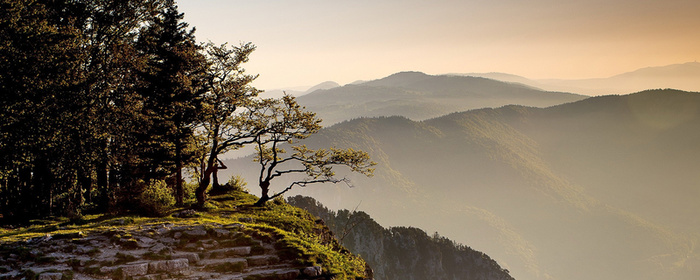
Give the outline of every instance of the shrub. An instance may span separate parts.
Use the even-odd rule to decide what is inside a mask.
[[[233,191],[242,192],[248,192],[248,189],[246,187],[247,183],[240,175],[236,175],[231,177],[227,183],[211,189],[210,194],[215,195],[223,194],[228,193]]]
[[[199,184],[195,181],[184,181],[183,183],[184,195],[184,199],[185,203],[188,203],[196,201],[196,198],[195,191]]]
[[[147,215],[162,216],[167,215],[167,213],[175,203],[175,199],[172,191],[163,180],[155,180],[146,186],[139,198],[141,207]]]

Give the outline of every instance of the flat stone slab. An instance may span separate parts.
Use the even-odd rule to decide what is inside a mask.
[[[206,237],[208,234],[206,228],[202,226],[198,226],[191,228],[182,231],[182,235],[186,236],[187,237]]]
[[[225,258],[223,259],[210,259],[202,260],[199,262],[199,266],[205,266],[203,267],[210,266],[214,266],[229,263],[233,264],[240,263],[245,263],[247,268],[247,260],[243,258]]]
[[[276,255],[262,255],[258,256],[251,256],[246,258],[247,261],[249,266],[266,266],[278,263],[280,261],[278,256]]]
[[[180,259],[166,260],[159,261],[155,261],[148,263],[148,272],[152,274],[157,273],[161,273],[178,274],[189,269],[189,260],[185,258]]]
[[[243,256],[250,255],[251,253],[251,247],[249,246],[244,246],[240,247],[237,247],[227,248],[212,250],[208,251],[209,256],[212,258],[218,258],[236,256]]]
[[[122,269],[122,274],[126,277],[139,276],[148,274],[149,265],[150,264],[145,262],[143,263],[139,263],[122,265],[118,267]]]
[[[199,262],[200,260],[199,254],[190,252],[184,252],[186,253],[181,253],[173,254],[172,257],[174,259],[183,259],[183,258],[188,260],[190,264],[195,264]]]

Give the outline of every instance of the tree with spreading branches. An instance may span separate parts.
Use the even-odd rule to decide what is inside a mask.
[[[366,152],[350,149],[312,149],[304,145],[295,145],[297,140],[304,139],[317,132],[321,129],[320,120],[315,113],[307,111],[297,103],[294,97],[286,95],[281,99],[270,99],[261,101],[266,104],[255,111],[254,118],[258,128],[258,133],[253,139],[256,150],[255,160],[260,166],[260,171],[258,184],[262,191],[260,198],[256,203],[258,207],[270,200],[280,196],[297,186],[305,187],[311,184],[326,183],[343,183],[350,184],[348,178],[338,178],[333,170],[334,166],[348,166],[351,171],[360,173],[372,177],[374,164]],[[276,193],[270,195],[271,183],[274,179],[294,174],[301,174],[306,176],[292,181],[287,187]],[[291,149],[292,153],[288,153],[286,148]]]
[[[221,154],[241,147],[245,144],[250,144],[256,130],[250,125],[254,99],[260,91],[250,85],[258,76],[246,74],[242,64],[248,61],[249,55],[256,49],[253,44],[247,43],[234,47],[229,47],[225,44],[217,45],[210,43],[206,47],[206,53],[209,64],[207,75],[209,91],[204,95],[203,122],[203,130],[206,135],[206,154],[202,159],[199,172],[199,183],[195,193],[198,205],[203,206],[206,201],[206,193],[211,181],[216,188],[218,183],[217,170],[225,167],[217,157]]]

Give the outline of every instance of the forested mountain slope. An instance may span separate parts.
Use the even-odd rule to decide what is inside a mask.
[[[509,280],[514,279],[497,262],[485,254],[440,236],[436,233],[430,236],[420,229],[409,227],[399,227],[385,228],[378,224],[365,212],[344,210],[332,211],[325,207],[312,198],[302,196],[288,197],[288,202],[292,205],[303,209],[323,219],[328,226],[337,234],[343,245],[353,252],[363,256],[373,268],[375,279],[379,280],[402,279],[447,279],[494,280],[498,279]]]

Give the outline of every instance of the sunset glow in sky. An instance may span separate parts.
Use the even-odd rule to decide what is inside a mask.
[[[650,66],[659,66],[700,60],[700,0],[582,0],[572,1],[550,0],[470,0],[466,1],[388,0],[364,0],[342,1],[318,0],[176,0],[187,22],[195,28],[198,41],[227,42],[236,45],[242,42],[251,42],[258,46],[246,68],[248,72],[260,74],[255,87],[266,89],[313,85],[330,80],[343,84],[359,80],[377,79],[400,71],[420,71],[431,74],[479,72],[503,72],[535,79],[554,78],[574,79],[606,77]]]

